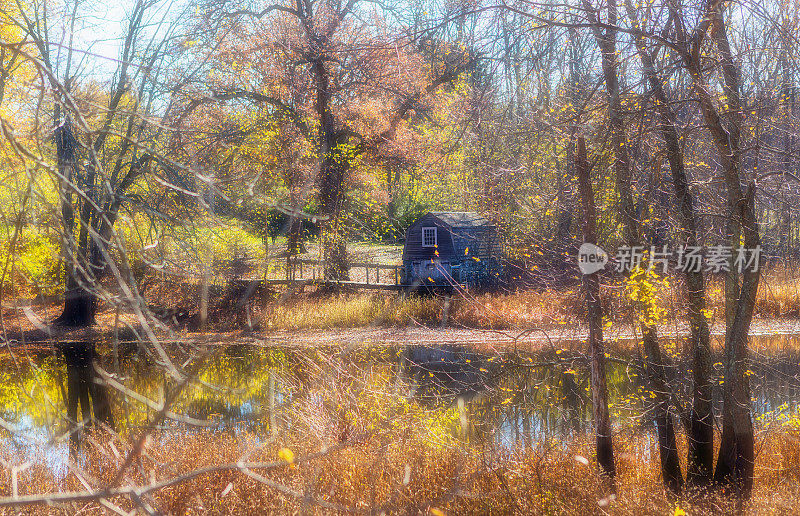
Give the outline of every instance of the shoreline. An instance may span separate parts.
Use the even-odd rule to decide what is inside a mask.
[[[288,330],[216,332],[158,331],[155,335],[159,344],[236,345],[307,347],[374,345],[433,344],[452,345],[505,350],[516,345],[517,349],[528,350],[575,348],[586,340],[588,333],[582,325],[563,324],[538,328],[516,329],[497,329],[449,327],[437,328],[419,325],[402,327],[366,327]],[[113,331],[95,327],[65,331],[60,329],[49,333],[41,329],[15,333],[7,332],[8,341],[0,334],[0,346],[6,350],[33,349],[48,349],[64,343],[89,341],[109,345],[113,343]],[[754,319],[749,337],[800,337],[800,319]],[[604,329],[604,341],[611,346],[622,341],[633,341],[639,337],[631,325],[613,324]],[[659,325],[659,339],[685,338],[689,336],[689,325],[681,321],[669,321]],[[724,324],[714,323],[711,328],[713,346],[721,346],[724,335]],[[147,343],[146,332],[140,332],[144,338],[119,338],[118,344]]]

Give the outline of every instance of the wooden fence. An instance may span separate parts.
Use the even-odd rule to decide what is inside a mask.
[[[350,262],[349,267],[350,281],[338,281],[334,282],[326,281],[324,271],[327,264],[324,260],[300,258],[286,259],[285,277],[280,279],[272,278],[265,278],[265,285],[287,285],[313,283],[333,283],[361,288],[396,290],[402,289],[402,266],[386,264],[363,262]]]

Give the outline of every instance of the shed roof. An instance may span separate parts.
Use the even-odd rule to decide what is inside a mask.
[[[475,212],[429,212],[434,216],[441,220],[453,228],[461,228],[478,227],[491,225],[491,222],[486,218]]]

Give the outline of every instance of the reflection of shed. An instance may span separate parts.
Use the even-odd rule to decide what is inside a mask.
[[[487,360],[487,356],[459,346],[436,346],[414,345],[404,349],[400,355],[400,365],[399,374],[406,378],[413,387],[414,395],[420,399],[430,399],[455,395],[460,396],[473,395],[489,388],[497,369]]]
[[[429,212],[418,219],[407,229],[403,255],[403,283],[408,285],[442,286],[457,283],[468,286],[477,286],[488,287],[498,284],[501,272],[499,239],[496,227],[486,218],[475,212]]]

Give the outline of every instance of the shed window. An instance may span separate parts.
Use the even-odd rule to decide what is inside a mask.
[[[436,247],[438,243],[437,234],[437,227],[422,227],[422,247]]]

